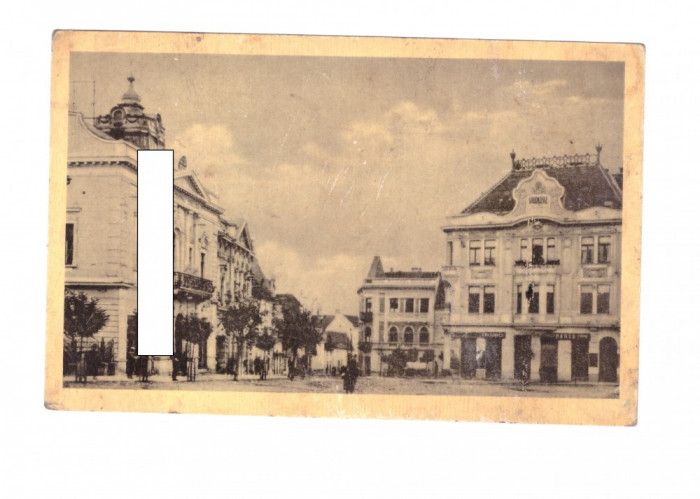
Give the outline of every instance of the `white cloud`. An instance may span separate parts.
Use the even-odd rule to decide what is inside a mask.
[[[371,264],[371,258],[365,256],[340,253],[315,259],[307,257],[298,249],[269,240],[258,245],[256,251],[264,273],[269,277],[276,279],[277,293],[293,293],[304,306],[315,312],[331,314],[337,311],[348,314],[357,314],[357,305],[356,292]]]

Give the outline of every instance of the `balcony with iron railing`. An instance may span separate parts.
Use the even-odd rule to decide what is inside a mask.
[[[194,297],[200,297],[205,299],[211,297],[215,289],[213,282],[210,280],[199,277],[193,275],[180,272],[174,272],[173,288],[175,293],[180,293],[190,295]]]
[[[371,324],[373,321],[373,313],[370,311],[363,311],[365,312],[360,312],[360,321],[365,324]]]

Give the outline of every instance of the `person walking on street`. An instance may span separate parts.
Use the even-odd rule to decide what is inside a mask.
[[[130,347],[127,354],[126,361],[126,373],[128,378],[131,379],[133,376],[135,369],[135,347]]]
[[[349,389],[350,387],[350,393],[354,393],[356,381],[359,376],[359,368],[357,362],[356,357],[353,355],[348,362],[347,372],[350,382]]]

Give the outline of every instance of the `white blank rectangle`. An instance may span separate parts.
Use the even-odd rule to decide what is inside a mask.
[[[138,224],[137,240],[138,252],[137,282],[138,302],[138,355],[173,355],[173,169],[173,150],[138,150],[137,216]]]

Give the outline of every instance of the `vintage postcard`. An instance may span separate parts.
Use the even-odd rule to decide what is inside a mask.
[[[461,40],[58,31],[53,38],[50,239],[45,404],[52,409],[623,425],[635,424],[637,415],[644,49],[641,45]],[[139,349],[138,222],[146,203],[139,199],[139,150],[172,150],[172,219],[163,258],[172,259],[172,324],[172,350],[162,355],[144,355]]]

